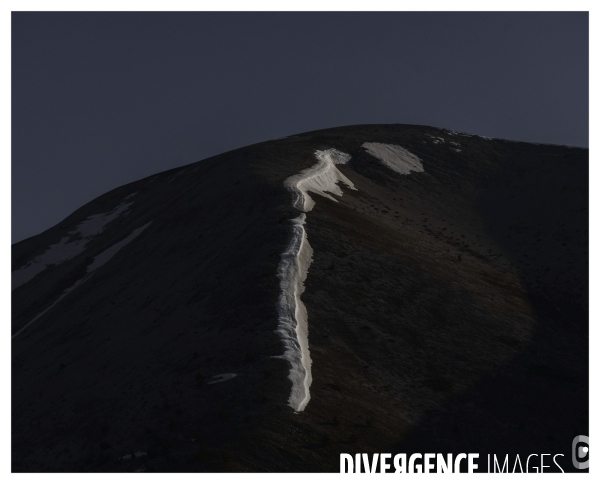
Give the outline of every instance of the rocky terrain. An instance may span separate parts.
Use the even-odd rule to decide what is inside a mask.
[[[588,149],[491,139],[430,127],[406,125],[366,125],[328,129],[252,145],[119,187],[88,203],[53,228],[12,246],[12,467],[14,472],[339,471],[339,452],[397,452],[562,453],[570,466],[571,439],[588,431]],[[334,165],[354,189],[339,181],[340,192],[309,193],[315,203],[303,225],[313,253],[300,299],[306,308],[312,376],[309,401],[301,412],[290,407],[290,361],[284,359],[277,303],[281,291],[278,267],[292,236],[294,218],[302,215],[284,181],[317,164],[317,152],[333,149],[350,156],[347,162]],[[403,148],[423,169],[398,172],[375,157],[371,143]]]

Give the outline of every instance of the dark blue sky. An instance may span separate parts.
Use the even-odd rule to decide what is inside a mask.
[[[12,238],[15,242],[45,230],[88,201],[113,188],[145,176],[249,144],[309,130],[350,124],[381,123],[425,124],[494,137],[588,147],[588,13],[541,13],[12,13]]]

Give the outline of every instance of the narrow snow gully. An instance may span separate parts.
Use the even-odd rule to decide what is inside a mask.
[[[279,320],[278,328],[275,332],[280,336],[285,348],[284,355],[275,357],[285,359],[291,363],[289,378],[292,382],[292,388],[288,404],[298,412],[303,411],[310,400],[310,386],[312,382],[311,363],[308,340],[308,324],[306,308],[301,300],[308,269],[311,265],[313,252],[310,246],[305,229],[306,214],[315,206],[315,202],[307,192],[312,192],[337,202],[332,195],[343,196],[343,191],[337,183],[341,182],[352,190],[356,190],[352,182],[337,169],[335,165],[346,164],[352,156],[334,149],[314,152],[318,161],[314,166],[286,179],[283,184],[293,194],[293,207],[303,212],[298,217],[291,220],[293,228],[292,237],[286,251],[282,254],[278,270],[281,291],[277,305]],[[421,161],[418,157],[398,145],[365,142],[362,146],[367,152],[396,173],[403,175],[424,171]]]
[[[288,403],[297,412],[303,411],[310,400],[310,386],[312,382],[311,366],[312,362],[309,351],[307,311],[301,299],[308,270],[312,261],[312,252],[305,229],[306,213],[314,208],[315,202],[308,193],[309,191],[337,201],[331,194],[342,196],[342,191],[337,182],[342,182],[351,189],[356,189],[351,181],[336,168],[336,164],[345,164],[351,159],[349,155],[334,149],[314,152],[318,161],[314,166],[286,179],[283,184],[293,193],[293,206],[304,213],[291,220],[293,227],[292,237],[286,251],[282,254],[278,270],[281,291],[277,306],[279,318],[278,329],[274,332],[279,335],[284,344],[285,350],[282,357],[291,363],[289,378],[292,382],[292,388]]]

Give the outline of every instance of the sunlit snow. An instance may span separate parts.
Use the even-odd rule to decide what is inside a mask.
[[[308,330],[307,311],[301,299],[308,270],[312,261],[312,249],[309,244],[304,226],[306,215],[303,213],[293,220],[293,231],[292,238],[286,250],[282,255],[278,270],[281,291],[277,306],[279,322],[276,332],[280,337],[285,347],[283,358],[290,362],[291,366],[289,378],[292,382],[292,388],[288,403],[297,411],[302,411],[310,399],[310,386],[312,382],[311,361],[308,343]]]
[[[307,214],[302,213],[292,221],[292,237],[285,252],[281,256],[278,272],[281,291],[277,306],[279,321],[278,328],[275,332],[280,336],[285,348],[282,358],[290,362],[291,366],[289,378],[292,382],[292,388],[288,404],[298,412],[304,410],[310,399],[310,387],[312,382],[311,363],[308,340],[308,330],[307,311],[301,299],[308,270],[312,261],[312,252],[304,226]],[[347,163],[350,159],[349,155],[334,149],[314,152],[318,161],[314,166],[286,179],[284,185],[293,193],[293,206],[303,212],[311,211],[316,203],[307,192],[315,193],[338,202],[331,194],[342,196],[342,191],[337,183],[341,182],[351,189],[355,189],[353,183],[337,169],[335,165]]]
[[[342,196],[342,191],[337,182],[342,182],[351,189],[355,189],[354,184],[336,168],[336,164],[345,164],[350,160],[350,156],[335,149],[328,149],[330,150],[318,151],[315,154],[318,161],[314,166],[306,169],[297,174],[285,179],[284,184],[294,194],[293,206],[299,210],[306,212],[312,210],[315,204],[314,200],[307,194],[310,192],[321,195],[334,201],[338,201],[331,194]]]
[[[397,145],[378,143],[365,143],[361,146],[366,149],[367,153],[373,156],[383,163],[383,164],[399,174],[408,174],[411,172],[425,172],[420,159],[415,155],[411,153],[407,150]]]
[[[290,362],[291,366],[289,378],[292,382],[292,388],[288,404],[298,412],[303,411],[310,400],[310,388],[312,381],[311,359],[309,350],[307,310],[301,299],[307,274],[312,261],[313,252],[308,240],[305,228],[306,213],[313,209],[315,202],[309,193],[318,194],[337,202],[333,195],[340,197],[344,194],[339,182],[356,191],[353,183],[335,166],[347,163],[351,159],[350,155],[334,149],[315,151],[317,163],[313,166],[291,176],[284,181],[284,185],[293,193],[293,207],[303,212],[292,220],[292,236],[286,251],[282,254],[278,270],[278,276],[280,280],[280,294],[277,306],[279,322],[276,332],[284,343],[284,354],[280,357]],[[401,174],[424,171],[420,159],[400,146],[380,143],[364,143],[363,146],[368,152],[394,171]]]

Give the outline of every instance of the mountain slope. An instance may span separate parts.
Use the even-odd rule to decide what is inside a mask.
[[[87,204],[52,229],[13,246],[13,282],[13,352],[13,471],[338,471],[340,452],[426,451],[431,452],[569,452],[573,436],[587,433],[588,150],[494,140],[422,126],[368,125],[323,130],[249,146],[120,187]],[[309,401],[300,413],[290,407],[290,362],[278,357],[284,354],[277,303],[282,293],[277,271],[293,233],[292,221],[304,212],[306,236],[313,252],[300,300],[306,308],[312,379]],[[285,182],[317,167],[320,152],[334,149],[348,157],[324,192],[314,186],[307,192],[315,206],[297,205]]]

